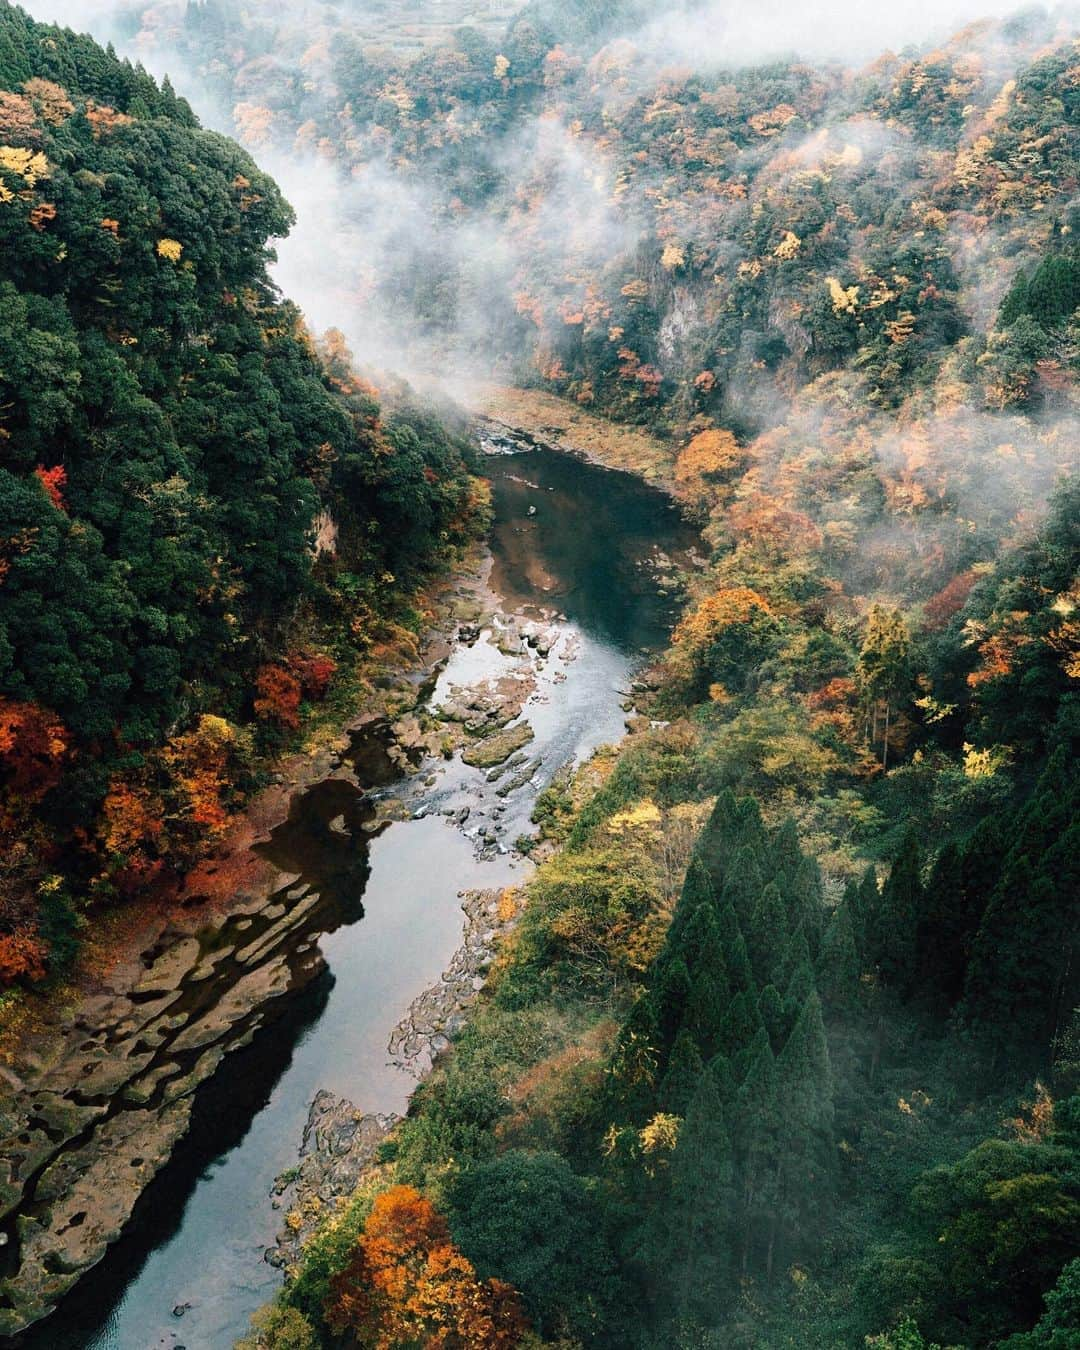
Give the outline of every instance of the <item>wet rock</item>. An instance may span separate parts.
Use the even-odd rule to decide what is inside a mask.
[[[464,1025],[466,1012],[482,985],[499,941],[516,920],[518,910],[514,892],[505,890],[467,891],[461,900],[465,918],[462,943],[440,980],[416,999],[390,1037],[388,1050],[394,1063],[419,1079]]]
[[[529,762],[500,785],[496,790],[496,795],[501,798],[505,798],[511,793],[527,785],[533,778],[541,766],[542,761],[537,759]]]
[[[487,738],[479,743],[468,748],[462,755],[463,761],[470,766],[486,769],[502,763],[523,746],[533,740],[535,735],[533,728],[526,721]]]
[[[378,1149],[398,1117],[362,1113],[351,1102],[322,1089],[313,1100],[302,1137],[298,1166],[277,1178],[271,1192],[287,1210],[285,1225],[277,1238],[277,1247],[266,1252],[266,1260],[274,1266],[287,1268],[295,1265],[308,1239],[340,1203],[348,1200],[369,1170],[376,1164]]]

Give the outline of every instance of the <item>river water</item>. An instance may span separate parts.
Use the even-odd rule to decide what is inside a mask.
[[[376,737],[357,738],[353,760],[362,788],[334,779],[304,793],[265,849],[274,864],[319,890],[322,901],[314,934],[327,968],[291,998],[287,1011],[245,1048],[232,1053],[199,1096],[188,1137],[140,1202],[129,1231],[100,1265],[24,1343],[36,1350],[226,1350],[247,1330],[251,1312],[274,1294],[281,1276],[262,1259],[283,1219],[269,1200],[275,1177],[294,1164],[311,1101],[321,1088],[347,1097],[365,1112],[402,1113],[416,1080],[387,1054],[387,1039],[415,996],[436,982],[462,940],[461,891],[524,881],[530,866],[511,846],[528,825],[537,794],[561,767],[624,734],[624,692],[646,653],[666,644],[676,600],[658,581],[696,540],[664,497],[628,475],[607,471],[549,449],[489,458],[494,497],[491,586],[499,601],[478,640],[457,645],[428,699],[437,705],[457,687],[521,671],[522,661],[505,639],[524,620],[538,621],[556,639],[544,659],[533,659],[532,690],[522,713],[536,733],[526,748],[530,781],[500,798],[481,771],[454,760],[422,763],[413,776],[396,781]],[[367,832],[378,795],[400,798],[407,818]]]

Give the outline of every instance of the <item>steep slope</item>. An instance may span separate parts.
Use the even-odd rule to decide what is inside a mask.
[[[373,391],[355,377],[339,339],[317,353],[296,308],[281,298],[267,276],[271,239],[287,234],[293,214],[274,183],[232,141],[201,129],[186,102],[85,38],[37,24],[7,2],[0,6],[0,817],[11,840],[0,883],[0,978],[34,980],[70,959],[85,905],[167,886],[222,831],[229,812],[299,725],[303,706],[324,696],[336,670],[345,693],[358,658],[388,620],[408,618],[408,590],[469,535],[479,502],[465,443],[429,415],[404,408],[383,420]]]

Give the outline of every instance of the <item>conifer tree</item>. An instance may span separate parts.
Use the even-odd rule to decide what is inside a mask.
[[[728,982],[727,966],[720,927],[715,907],[711,905],[700,905],[677,938],[681,955],[686,963],[693,983],[706,976],[712,980],[718,989],[726,990]]]
[[[746,930],[746,943],[754,976],[760,989],[780,978],[780,968],[792,931],[786,906],[775,883],[771,882],[762,889]]]
[[[755,989],[754,978],[741,927],[730,902],[721,902],[718,913],[718,925],[726,963],[730,987],[733,993]]]
[[[783,890],[792,881],[803,859],[797,823],[792,816],[787,816],[773,836],[770,849],[770,858],[774,868],[774,879]]]
[[[827,1189],[825,1183],[832,1156],[833,1097],[832,1075],[820,1000],[814,991],[807,1000],[788,1041],[777,1060],[778,1107],[781,1118],[780,1168],[781,1172],[778,1219],[786,1228],[785,1239],[800,1244],[812,1235],[812,1225]],[[775,1247],[771,1241],[766,1256],[767,1271],[771,1273]]]
[[[632,1007],[620,1033],[613,1055],[608,1083],[612,1111],[636,1117],[644,1114],[652,1105],[660,1058],[661,1038],[655,1000],[649,992],[641,995]]]
[[[680,1030],[676,1037],[658,1095],[658,1104],[661,1110],[674,1115],[685,1116],[690,1101],[698,1087],[704,1070],[703,1062],[694,1038],[686,1028]]]
[[[802,928],[812,955],[816,955],[823,926],[824,910],[824,896],[820,868],[816,860],[805,856],[800,863],[786,892],[789,912],[790,929]]]
[[[915,983],[917,960],[916,938],[918,919],[922,906],[921,859],[917,834],[910,828],[903,839],[881,894],[870,925],[870,946],[884,981],[904,996],[910,995]]]
[[[692,984],[685,962],[679,954],[665,963],[661,968],[654,992],[661,1048],[664,1054],[670,1048],[681,1025],[690,999]]]
[[[754,998],[748,991],[742,991],[733,998],[726,1013],[720,1028],[718,1039],[718,1050],[731,1058],[751,1044],[762,1024]]]
[[[778,1159],[780,1132],[778,1105],[777,1067],[767,1033],[762,1026],[748,1050],[748,1069],[740,1092],[736,1130],[737,1189],[740,1265],[743,1274],[748,1273],[757,1247],[764,1243],[766,1234],[772,1223],[778,1196]]]
[[[849,910],[846,903],[841,903],[834,912],[826,929],[817,963],[817,987],[826,1005],[836,1011],[842,1012],[850,1009],[856,1001],[860,971]]]
[[[703,1057],[708,1057],[715,1053],[721,1042],[725,1017],[732,1000],[726,984],[721,985],[706,973],[694,980],[682,1025],[692,1036]]]
[[[706,1070],[690,1103],[671,1165],[671,1218],[682,1237],[682,1258],[672,1271],[675,1293],[675,1313],[680,1320],[712,1322],[716,1319],[716,1302],[730,1282],[733,1264],[732,1255],[733,1162],[731,1142],[724,1124],[723,1101],[712,1071]]]
[[[758,1001],[758,1011],[760,1019],[769,1035],[770,1042],[775,1052],[783,1045],[788,1022],[784,1002],[775,985],[769,984],[763,989]]]

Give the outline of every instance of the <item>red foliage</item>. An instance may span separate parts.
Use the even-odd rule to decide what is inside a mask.
[[[261,718],[275,722],[291,729],[299,727],[299,707],[301,699],[301,685],[299,680],[287,670],[277,665],[264,665],[257,674],[256,684],[257,696],[254,701],[255,712]]]
[[[978,577],[977,571],[970,570],[954,576],[944,588],[926,602],[923,610],[926,629],[933,632],[939,631],[945,627],[953,616],[962,609]]]
[[[7,781],[7,786],[26,800],[37,801],[59,782],[68,746],[68,733],[57,717],[47,710],[31,703],[10,701],[0,696],[0,769]]]
[[[46,972],[45,963],[48,953],[47,944],[28,926],[22,925],[9,934],[0,936],[0,982],[10,984],[19,979],[34,981],[43,979]]]
[[[40,465],[33,471],[56,509],[66,512],[67,508],[61,492],[67,483],[66,470],[60,464],[48,470]]]
[[[292,656],[289,660],[289,668],[299,681],[303,695],[307,699],[318,701],[325,697],[329,684],[337,669],[337,663],[330,657],[324,654]]]

